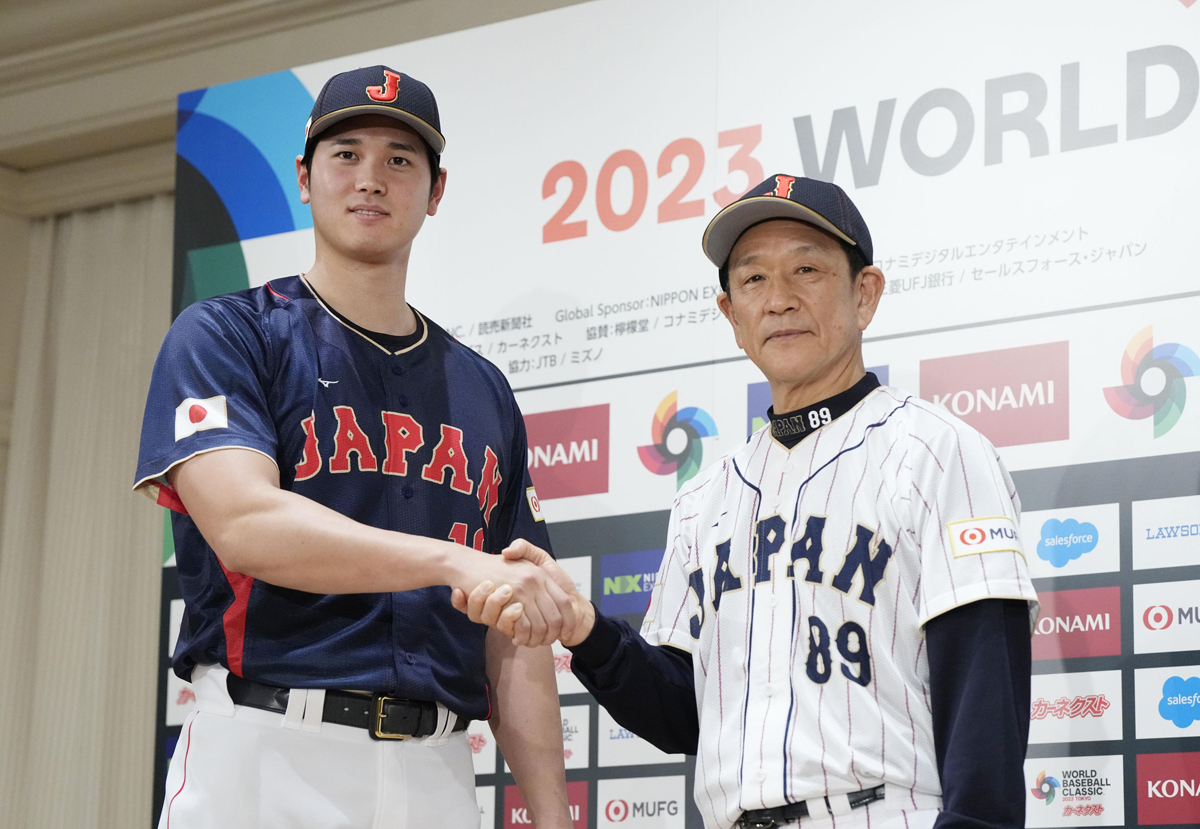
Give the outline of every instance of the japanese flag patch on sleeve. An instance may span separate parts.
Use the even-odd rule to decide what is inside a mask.
[[[226,398],[223,394],[205,399],[186,398],[175,410],[175,442],[204,430],[228,428],[228,422]]]
[[[1008,517],[999,516],[963,520],[948,523],[947,528],[949,532],[951,547],[954,557],[958,557],[995,552],[1015,552],[1023,554],[1022,546],[1014,522]]]

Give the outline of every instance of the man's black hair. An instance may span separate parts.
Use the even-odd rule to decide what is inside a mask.
[[[439,178],[440,164],[440,156],[435,153],[427,142],[422,138],[422,145],[425,151],[429,165],[431,176],[430,190],[431,194]],[[311,177],[311,167],[316,145],[320,142],[320,134],[311,139],[306,146],[305,153],[301,162]]]
[[[868,265],[860,247],[853,245],[841,239],[836,239],[845,254],[850,268],[851,280],[856,279],[858,274]],[[729,293],[729,257],[719,269],[718,274],[721,291]]]

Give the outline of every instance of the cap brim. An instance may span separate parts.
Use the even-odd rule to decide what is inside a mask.
[[[718,268],[724,265],[739,237],[750,227],[761,222],[773,219],[791,219],[814,225],[853,245],[858,244],[835,227],[830,221],[813,210],[788,199],[775,196],[758,196],[737,201],[727,206],[712,219],[705,231],[702,241],[702,248],[707,258]]]
[[[346,119],[362,115],[377,114],[388,116],[405,123],[417,132],[430,146],[438,156],[444,151],[445,140],[441,133],[427,122],[416,116],[389,106],[359,105],[338,110],[322,117],[309,126],[306,141],[311,140],[334,125]]]

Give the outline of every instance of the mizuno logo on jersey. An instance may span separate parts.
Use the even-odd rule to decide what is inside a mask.
[[[1006,517],[988,517],[951,522],[946,525],[949,532],[952,554],[957,557],[996,552],[1015,552],[1023,554],[1021,544],[1013,521]]]
[[[228,420],[226,398],[223,394],[214,397],[203,399],[187,398],[175,409],[175,442],[204,430],[228,428]]]

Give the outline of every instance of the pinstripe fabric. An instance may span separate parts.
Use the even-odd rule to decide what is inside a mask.
[[[669,525],[667,549],[641,633],[651,644],[670,644],[692,652],[701,728],[695,798],[708,826],[731,827],[741,812],[890,783],[891,798],[912,809],[934,806],[941,791],[936,767],[922,626],[932,617],[983,597],[1025,598],[1036,615],[1036,599],[1017,537],[1006,544],[1011,550],[977,554],[951,541],[948,523],[990,517],[996,526],[1016,528],[1021,504],[995,449],[982,435],[941,409],[891,387],[880,387],[841,417],[817,430],[790,450],[761,429],[745,445],[709,466],[676,500]]]

